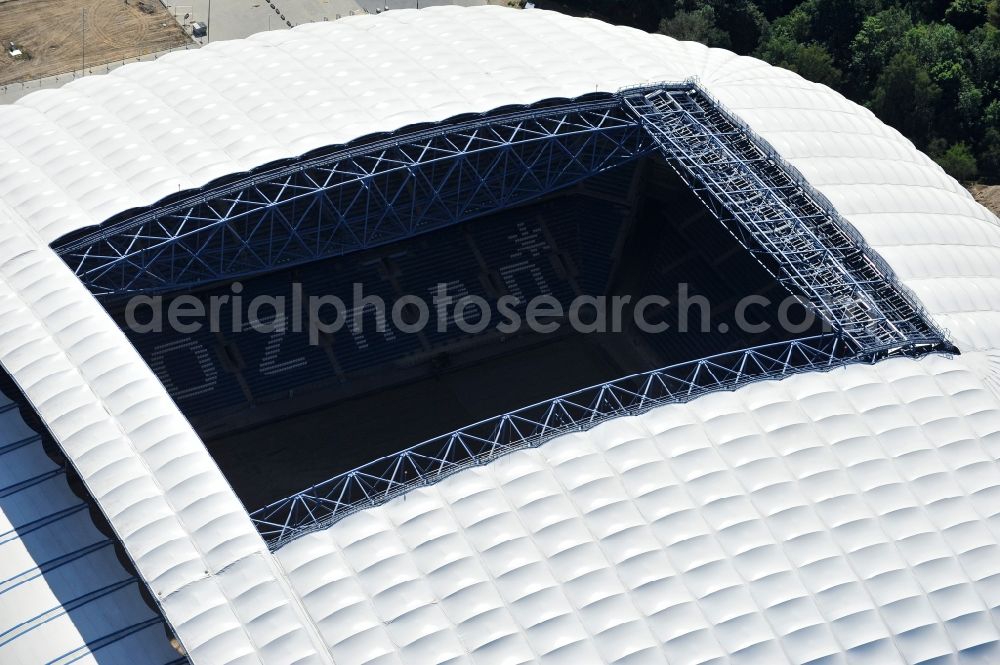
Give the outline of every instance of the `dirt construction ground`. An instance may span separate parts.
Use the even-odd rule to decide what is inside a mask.
[[[0,85],[80,70],[83,57],[87,68],[191,43],[190,39],[158,0],[117,0],[7,0],[0,3]],[[25,54],[16,60],[6,52],[11,41]]]
[[[994,185],[990,186],[984,185],[974,185],[969,188],[978,202],[985,207],[989,209],[1000,217],[1000,185]]]

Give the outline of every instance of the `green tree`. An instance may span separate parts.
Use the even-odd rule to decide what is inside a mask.
[[[683,41],[696,41],[711,46],[723,48],[729,47],[731,43],[728,33],[718,27],[714,7],[706,4],[691,10],[682,9],[677,11],[673,17],[660,22],[659,32]]]
[[[947,10],[951,3],[951,0],[907,0],[904,4],[908,9],[912,11],[917,21],[924,22],[931,22],[938,21],[943,19]]]
[[[762,48],[769,41],[781,38],[790,39],[801,44],[816,43],[821,45],[832,55],[835,66],[840,69],[850,61],[852,41],[867,17],[877,14],[883,10],[889,0],[804,0],[789,13],[772,21],[771,26],[762,44]]]
[[[972,117],[972,124],[978,124],[974,119],[982,102],[981,93],[970,79],[968,72],[971,66],[968,58],[963,34],[952,25],[941,23],[919,24],[907,32],[904,38],[904,50],[900,53],[907,53],[915,58],[920,67],[926,71],[939,91],[935,110],[938,133],[953,142],[975,138],[967,135]]]
[[[968,31],[986,22],[987,18],[987,0],[953,0],[945,13],[945,19],[951,24],[960,30],[964,31]]]
[[[779,17],[784,16],[793,10],[800,2],[800,0],[758,0],[756,3],[760,8],[768,20],[771,21]]]
[[[624,24],[633,26],[645,31],[655,31],[661,19],[672,14],[677,3],[673,0],[571,0],[567,3],[577,7],[587,14],[591,14],[615,24]]]
[[[951,145],[941,154],[934,158],[942,168],[950,175],[960,181],[968,181],[974,179],[978,173],[976,160],[968,145],[962,141]]]
[[[963,76],[960,82],[958,94],[958,99],[955,110],[963,135],[971,138],[978,137],[982,130],[981,126],[983,105],[983,93],[967,76]]]
[[[971,64],[970,77],[988,98],[995,98],[1000,97],[1000,30],[989,24],[975,29],[968,36],[967,41]]]
[[[1000,100],[994,100],[985,108],[983,119],[987,129],[991,128],[1000,131]]]
[[[729,35],[731,42],[731,47],[735,52],[745,55],[753,52],[758,45],[768,26],[768,22],[763,12],[751,0],[714,0],[711,4],[714,10],[718,27]]]
[[[850,50],[851,54],[849,68],[854,88],[864,93],[869,91],[887,64],[904,46],[904,37],[913,26],[909,13],[898,7],[892,7],[866,18],[851,44]]]
[[[655,24],[665,34],[749,54],[794,71],[808,79],[829,85],[864,105],[948,166],[950,171],[964,177],[975,169],[988,180],[1000,181],[1000,0],[557,0],[574,6],[582,13],[646,29]]]
[[[783,36],[776,36],[767,41],[758,52],[759,57],[775,65],[791,70],[809,80],[836,88],[840,86],[842,79],[842,72],[834,65],[833,58],[821,44],[801,44]]]
[[[771,22],[768,32],[768,38],[784,37],[796,42],[803,43],[809,41],[815,14],[814,0],[805,0],[789,13]]]
[[[904,36],[903,46],[911,52],[922,63],[927,66],[947,70],[956,66],[961,69],[964,63],[965,58],[962,34],[952,25],[940,23],[926,23],[913,26]]]
[[[929,142],[932,125],[938,100],[942,91],[932,80],[926,68],[910,53],[905,51],[894,56],[878,79],[869,106],[880,118],[900,131],[920,146],[926,146]]]
[[[884,9],[883,0],[813,0],[812,22],[810,35],[814,41],[824,44],[837,62],[847,62],[850,57],[850,48],[852,40],[859,30],[865,18]]]
[[[983,174],[991,181],[1000,181],[1000,129],[991,127],[985,131],[984,136],[979,153],[979,161],[981,164]]]

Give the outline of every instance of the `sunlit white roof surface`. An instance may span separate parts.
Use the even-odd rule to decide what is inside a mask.
[[[0,197],[48,243],[73,230],[94,225],[124,211],[277,160],[413,124],[557,97],[568,98],[645,83],[697,78],[703,87],[751,126],[815,184],[893,265],[947,328],[953,318],[972,324],[966,332],[977,346],[1000,347],[1000,314],[989,313],[998,303],[995,218],[912,144],[867,111],[827,88],[757,60],[697,44],[544,11],[513,11],[499,7],[439,7],[353,17],[256,35],[121,68],[108,75],[83,78],[60,89],[39,91],[2,110]],[[950,281],[967,276],[983,277],[958,300]]]
[[[962,653],[971,663],[1000,660],[1000,633],[995,614],[1000,604],[1000,411],[995,397],[958,361],[932,357],[924,361],[898,360],[767,382],[612,421],[453,476],[287,544],[276,554],[338,663],[444,662],[470,655],[475,662],[627,663],[784,662],[918,662]]]
[[[478,663],[521,659],[699,662],[720,655],[807,660],[828,654],[871,655],[871,662],[912,661],[947,653],[996,661],[998,534],[996,513],[1000,311],[1000,228],[996,219],[899,134],[836,93],[751,58],[550,12],[488,8],[403,10],[310,25],[177,53],[31,95],[0,110],[0,360],[30,401],[95,498],[195,663],[429,662],[468,654]],[[200,440],[122,333],[47,245],[64,234],[217,178],[365,135],[498,107],[694,77],[805,175],[890,263],[964,353],[960,359],[901,360],[759,385],[613,422],[458,476],[286,546],[272,557]],[[0,594],[0,616],[31,613]]]
[[[15,215],[0,204],[0,362],[17,383],[94,498],[195,663],[260,662],[262,653],[298,654],[304,663],[325,663],[329,660],[314,655],[310,626],[299,618],[299,609],[245,511],[193,429],[176,408],[159,381],[93,297],[56,256]],[[0,596],[0,608],[27,621],[31,611]],[[3,571],[13,563],[0,559]]]

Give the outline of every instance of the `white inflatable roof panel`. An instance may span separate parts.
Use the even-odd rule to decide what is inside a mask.
[[[993,656],[997,525],[986,501],[996,488],[994,433],[1000,324],[1000,231],[997,220],[897,132],[837,93],[761,62],[691,43],[543,11],[451,7],[346,18],[173,54],[34,94],[0,110],[0,361],[26,395],[93,495],[196,664],[364,662],[474,653],[477,660],[592,658],[625,662],[659,658],[658,643],[681,661],[713,654],[781,655],[795,661],[840,652],[897,660],[940,653]],[[799,169],[881,253],[966,354],[959,360],[902,361],[766,384],[609,424],[418,492],[282,549],[280,569],[206,450],[136,351],[47,245],[64,235],[217,178],[378,132],[504,106],[693,77]],[[462,555],[437,569],[429,533],[441,533],[440,560],[453,544]]]
[[[574,665],[581,663],[833,662],[916,663],[938,658],[982,663],[1000,660],[1000,466],[1000,402],[977,375],[956,359],[930,357],[920,361],[902,359],[765,382],[618,419],[460,473],[286,544],[276,555],[338,663],[546,662]]]
[[[93,663],[103,665],[172,665],[182,657],[169,644],[162,617],[143,602],[139,592],[143,582],[125,570],[116,557],[113,540],[95,528],[87,502],[70,491],[65,470],[46,455],[40,436],[24,423],[17,404],[0,394],[0,608],[0,663],[7,665],[37,665],[41,663]]]

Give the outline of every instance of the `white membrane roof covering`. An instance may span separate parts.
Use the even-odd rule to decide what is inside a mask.
[[[663,406],[638,417],[624,417],[460,473],[291,542],[275,553],[338,663],[598,663],[816,662],[915,663],[924,661],[994,663],[1000,661],[1000,466],[1000,401],[957,359],[930,357],[922,361],[901,359],[753,384],[738,391],[713,393],[687,404]]]
[[[140,593],[141,581],[125,570],[116,557],[113,539],[95,528],[86,501],[71,491],[65,470],[44,453],[41,437],[24,423],[16,403],[0,393],[0,607],[0,664],[24,665],[80,663],[110,665],[171,665],[185,661],[169,644],[162,617],[143,602]]]
[[[540,10],[518,11],[500,7],[437,7],[344,18],[168,54],[153,62],[138,63],[30,95],[0,111],[0,195],[48,244],[71,231],[98,224],[116,214],[257,166],[376,133],[510,105],[617,90],[630,85],[697,78],[703,87],[746,121],[816,185],[889,261],[941,322],[967,344],[980,348],[1000,347],[1000,237],[995,218],[912,144],[867,111],[831,90],[760,61],[692,43]]]
[[[330,664],[327,656],[316,649],[312,626],[300,616],[301,611],[244,509],[202,443],[146,364],[96,301],[57,256],[0,201],[0,362],[19,386],[96,501],[195,664],[285,662]],[[20,613],[26,621],[33,616],[27,607],[11,605],[0,595],[0,613]],[[0,570],[14,564],[0,558]]]
[[[0,110],[0,361],[25,393],[94,496],[195,663],[299,663],[364,662],[463,649],[491,663],[512,624],[537,627],[509,638],[514,654],[568,657],[576,647],[609,660],[625,659],[631,647],[667,637],[653,605],[639,606],[637,580],[674,584],[630,562],[650,546],[652,561],[678,559],[671,571],[695,571],[744,569],[743,587],[724,586],[737,573],[719,573],[718,596],[705,592],[667,625],[705,627],[675,641],[679,660],[759,641],[795,660],[874,636],[872,655],[893,643],[898,658],[995,640],[991,615],[997,526],[981,498],[993,495],[1000,332],[1000,227],[997,220],[899,134],[838,94],[764,63],[694,44],[546,12],[490,8],[403,10],[309,25],[170,55],[34,94]],[[704,425],[701,409],[724,404],[735,429],[726,436],[698,426],[660,429],[660,413],[614,423],[522,457],[540,468],[520,488],[528,496],[554,490],[558,505],[577,505],[583,495],[557,482],[557,455],[609,450],[627,436],[671,459],[719,458],[732,440],[760,441],[761,481],[774,489],[756,493],[736,483],[742,472],[680,474],[665,490],[700,502],[685,518],[721,526],[726,505],[742,516],[756,500],[761,549],[738,554],[722,532],[668,543],[656,540],[653,512],[635,549],[621,551],[586,584],[546,591],[552,565],[530,563],[530,555],[554,546],[506,524],[534,518],[519,507],[498,515],[497,553],[507,548],[509,570],[468,593],[467,615],[444,614],[423,580],[408,599],[394,583],[421,568],[386,521],[398,506],[367,512],[280,551],[281,565],[270,554],[204,446],[139,355],[47,245],[64,234],[216,178],[367,134],[502,106],[693,77],[743,119],[814,183],[886,259],[965,353],[960,360],[901,361],[757,386],[667,410]],[[601,561],[619,513],[588,505],[579,518],[592,535],[575,572]],[[759,580],[774,579],[773,611],[717,625],[716,606],[733,588],[732,608],[772,607]],[[799,570],[814,555],[831,564],[812,568],[844,586],[844,614],[819,606],[842,587],[807,584]],[[355,550],[381,563],[365,566],[346,553],[367,519],[392,537],[385,550],[364,544]],[[460,523],[458,540],[476,538],[474,525],[427,504],[426,530],[442,533]],[[432,493],[503,476],[510,460],[405,499],[424,506]],[[842,472],[784,480],[795,459],[842,460]],[[928,534],[927,561],[918,562],[898,544],[908,534]],[[780,508],[787,499],[811,530],[801,542]],[[467,579],[461,562],[438,575],[440,594]],[[820,394],[809,408],[784,399],[794,386]],[[879,513],[896,491],[912,498],[896,513]],[[350,572],[345,599],[321,591]],[[643,516],[640,485],[623,512]],[[466,562],[497,571],[486,549]],[[502,613],[475,615],[499,598],[506,604]],[[386,591],[343,612],[381,583]],[[926,652],[907,640],[926,640]],[[789,431],[802,435],[786,446]]]

